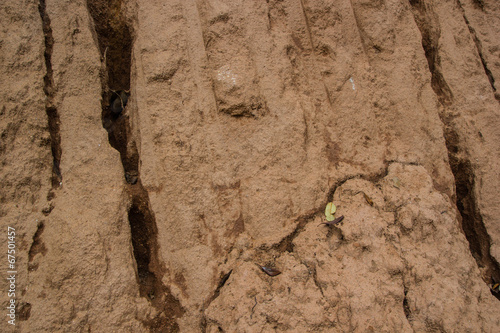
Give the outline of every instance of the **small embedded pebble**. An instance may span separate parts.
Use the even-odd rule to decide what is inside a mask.
[[[112,113],[116,116],[118,116],[123,110],[126,107],[128,99],[128,95],[125,91],[115,92],[113,90],[113,95],[111,96],[110,107]]]
[[[127,173],[125,173],[125,177],[127,182],[128,183],[133,185],[137,183],[138,177],[138,176],[133,174]]]

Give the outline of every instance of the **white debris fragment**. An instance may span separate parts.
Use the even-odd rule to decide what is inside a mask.
[[[217,72],[217,80],[224,82],[232,86],[236,85],[238,76],[230,69],[229,65],[225,65],[221,67],[220,67]]]
[[[353,78],[352,77],[348,80],[350,81],[352,85],[352,89],[355,90],[355,86]]]

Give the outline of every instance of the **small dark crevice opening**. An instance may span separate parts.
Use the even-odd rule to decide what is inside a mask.
[[[224,274],[221,272],[220,279],[215,291],[214,292],[211,297],[206,300],[203,307],[202,314],[203,314],[202,318],[200,322],[200,326],[201,332],[205,333],[207,329],[207,324],[208,326],[207,320],[204,314],[205,309],[207,309],[212,302],[218,297],[223,286],[225,285],[229,278],[232,272],[232,270],[231,269],[228,273]]]
[[[482,10],[486,9],[485,8],[484,0],[472,0],[472,1],[476,7],[477,7]]]
[[[31,309],[32,307],[30,303],[24,302],[22,302],[18,304],[16,313],[18,313],[19,319],[19,321],[27,321],[30,317],[31,313]]]
[[[408,302],[407,295],[408,291],[405,285],[404,287],[404,292],[403,305],[403,309],[406,317],[409,322],[411,318],[411,311]]]
[[[54,41],[52,33],[50,18],[46,10],[46,4],[45,0],[40,0],[38,7],[41,19],[44,36],[44,42],[45,46],[44,55],[46,69],[46,73],[44,77],[44,92],[46,97],[45,104],[45,109],[48,120],[48,127],[50,135],[51,151],[53,160],[51,182],[53,190],[61,186],[62,176],[60,169],[60,164],[62,152],[61,146],[60,125],[60,120],[58,111],[54,104],[54,96],[55,92],[52,65],[51,59],[53,50]],[[53,195],[49,197],[52,199]]]
[[[229,271],[229,272],[223,275],[222,276],[215,291],[213,297],[214,295],[213,299],[217,298],[219,296],[221,288],[223,287],[229,278],[232,272],[232,270]]]
[[[38,264],[34,264],[32,263],[34,259],[35,256],[40,253],[45,256],[47,249],[44,243],[41,239],[41,236],[44,230],[45,226],[43,222],[39,222],[37,226],[37,229],[33,237],[33,240],[28,253],[28,270],[31,271],[36,271],[38,268]]]
[[[99,48],[104,61],[107,73],[107,83],[110,89],[117,90],[128,90],[130,86],[130,78],[132,39],[131,31],[122,13],[122,0],[88,0],[87,3],[89,12],[94,21],[95,30],[96,30]]]
[[[132,204],[128,212],[128,217],[131,230],[134,256],[136,260],[138,277],[140,284],[140,290],[141,296],[153,299],[158,295],[155,295],[155,283],[157,279],[156,275],[150,270],[151,258],[153,254],[152,249],[154,248],[153,239],[157,232],[153,217],[150,211],[147,207],[148,203],[142,201],[140,196],[135,196],[133,200]]]
[[[295,228],[291,233],[286,236],[278,243],[275,244],[270,248],[276,250],[281,253],[287,252],[292,253],[294,250],[294,245],[293,243],[295,239],[302,231],[308,222],[314,218],[317,214],[317,211],[312,211],[297,218],[297,224]]]

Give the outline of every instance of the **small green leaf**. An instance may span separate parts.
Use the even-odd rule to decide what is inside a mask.
[[[332,202],[331,211],[331,215],[334,215],[337,209],[337,208]]]
[[[327,215],[326,218],[326,220],[330,222],[334,220],[336,218],[332,215]]]
[[[333,203],[332,202],[328,202],[330,203],[327,203],[325,210],[325,215],[327,216],[331,215],[331,207]]]

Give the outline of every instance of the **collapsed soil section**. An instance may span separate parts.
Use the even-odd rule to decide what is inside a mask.
[[[308,332],[372,332],[497,331],[500,287],[500,206],[496,203],[500,186],[500,110],[497,86],[500,69],[500,5],[492,0],[333,1],[329,0],[193,1],[87,0],[64,2],[41,0],[23,4],[8,4],[0,14],[5,26],[0,37],[1,58],[0,163],[0,226],[14,226],[18,236],[18,280],[17,307],[19,331],[219,332],[287,331]],[[335,218],[344,217],[340,223],[325,224],[325,206],[332,201],[337,207]],[[12,329],[2,321],[2,332]]]

